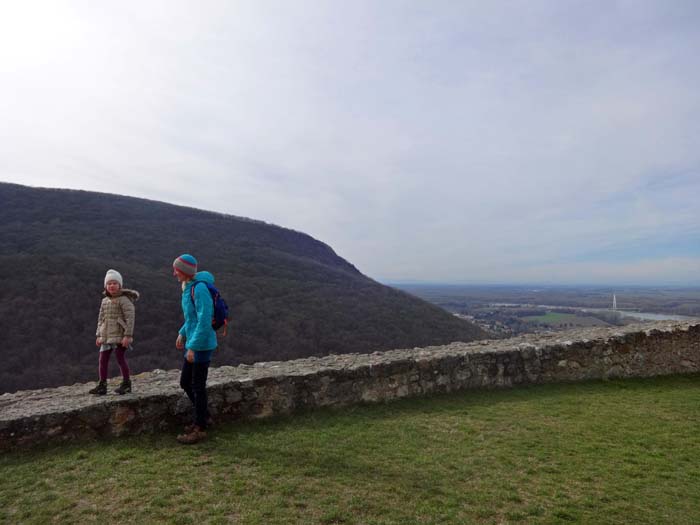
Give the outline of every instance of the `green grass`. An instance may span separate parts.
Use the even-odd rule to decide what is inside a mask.
[[[0,455],[0,523],[126,523],[367,524],[509,523],[700,524],[700,376],[677,377],[544,386],[510,390],[470,392],[370,406],[314,412],[283,419],[222,425],[213,432],[209,441],[193,447],[178,446],[172,435],[152,435]]]
[[[575,326],[609,326],[607,323],[596,318],[592,317],[581,316],[573,314],[554,312],[548,312],[544,315],[534,316],[526,316],[521,318],[525,321],[554,326],[568,325]]]

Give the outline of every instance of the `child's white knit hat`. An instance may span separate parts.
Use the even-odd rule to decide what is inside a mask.
[[[116,281],[119,283],[120,287],[123,286],[123,279],[121,274],[117,271],[113,269],[109,269],[105,276],[104,283],[105,287],[109,281]]]

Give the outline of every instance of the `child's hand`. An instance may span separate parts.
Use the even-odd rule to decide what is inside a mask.
[[[127,348],[129,345],[133,340],[133,338],[125,336],[125,337],[122,338],[121,342],[121,346],[125,348]]]
[[[188,363],[193,363],[194,359],[194,353],[192,350],[188,350],[186,357]]]
[[[175,345],[176,345],[176,348],[182,350],[184,347],[184,338],[181,336],[183,335],[178,335]]]
[[[101,346],[102,344],[102,339],[101,337],[97,337],[96,340],[96,346]]]

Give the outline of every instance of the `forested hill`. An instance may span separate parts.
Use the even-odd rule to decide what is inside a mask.
[[[217,286],[232,308],[232,333],[221,342],[213,365],[247,363],[337,353],[362,352],[473,340],[486,335],[477,327],[415,297],[380,284],[361,274],[352,264],[337,256],[330,247],[302,233],[252,220],[141,199],[80,191],[31,188],[0,182],[0,332],[3,340],[0,346],[0,392],[59,385],[95,379],[97,372],[97,353],[94,337],[104,275],[108,267],[120,270],[128,287],[139,291],[134,349],[128,358],[133,373],[158,368],[178,368],[182,355],[173,346],[181,321],[180,290],[170,267],[175,256],[188,251],[198,257],[200,269],[213,272]],[[118,373],[113,362],[110,375]]]

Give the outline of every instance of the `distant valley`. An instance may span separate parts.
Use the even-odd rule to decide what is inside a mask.
[[[496,337],[508,337],[520,334],[592,326],[617,326],[645,320],[700,317],[700,287],[628,287],[560,286],[454,285],[397,284],[399,288],[439,306],[459,317],[473,322]],[[613,310],[613,296],[616,304]]]

